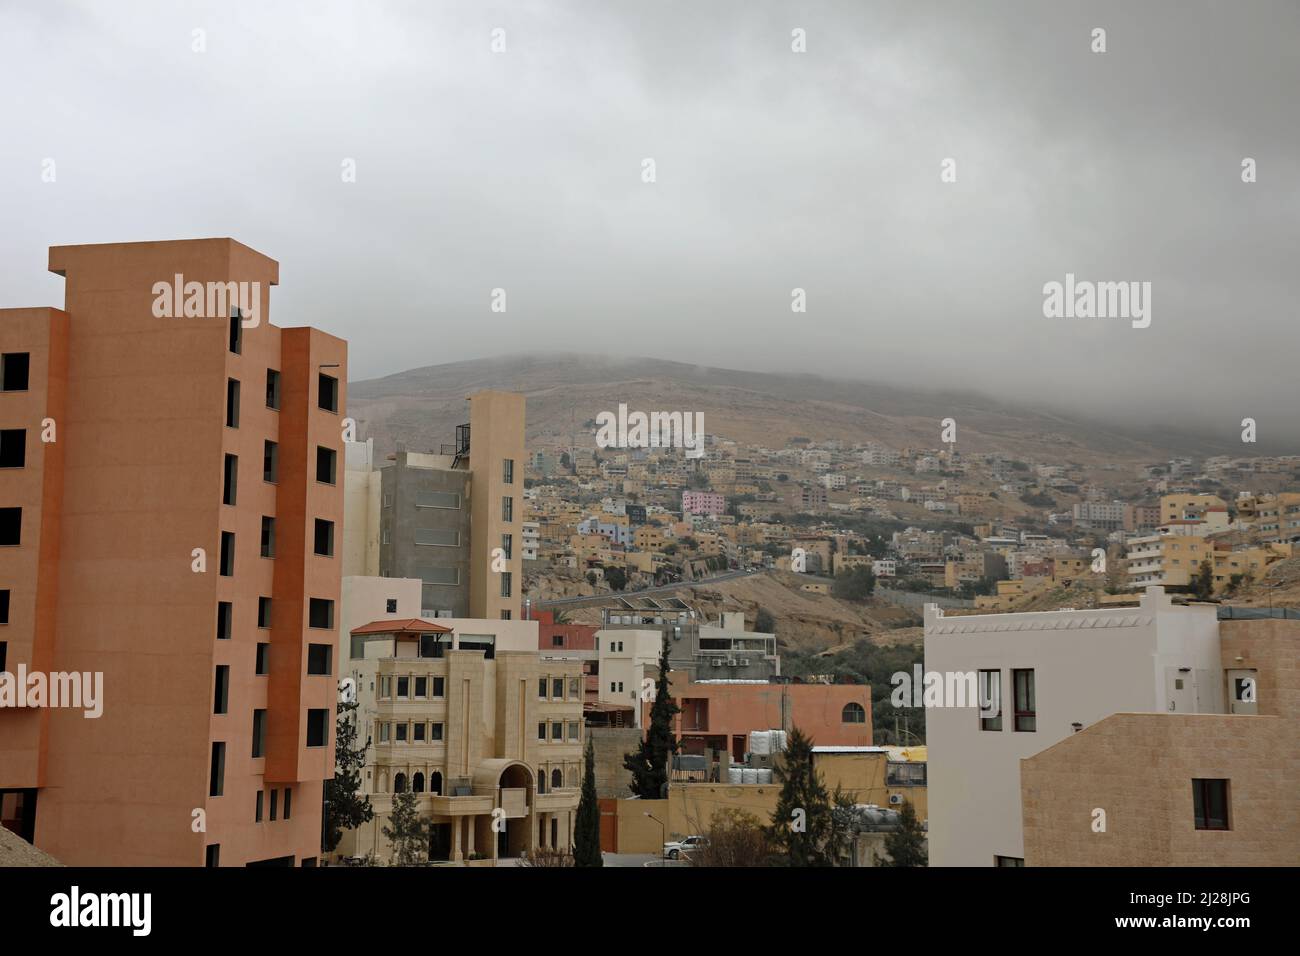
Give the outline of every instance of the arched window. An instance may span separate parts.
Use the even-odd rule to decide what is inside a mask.
[[[406,776],[404,773],[398,772],[394,778],[394,793],[404,793],[406,790]]]
[[[842,722],[847,723],[865,723],[865,710],[861,704],[854,702],[850,702],[844,706],[842,713]]]
[[[442,776],[440,772],[435,771],[430,773],[429,778],[429,792],[434,795],[442,795],[443,783]]]
[[[556,768],[552,770],[551,779],[551,785],[552,789],[562,788],[564,786],[563,779],[562,769]]]
[[[416,772],[412,778],[412,793],[423,793],[425,789],[425,781],[424,774],[420,772]]]

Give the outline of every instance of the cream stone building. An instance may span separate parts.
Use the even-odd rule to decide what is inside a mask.
[[[435,862],[517,857],[542,846],[571,850],[580,789],[583,752],[582,662],[548,658],[538,651],[537,622],[444,618],[436,622],[417,619],[382,620],[352,628],[350,658],[340,672],[355,681],[360,741],[368,741],[362,784],[374,807],[375,820],[345,835],[338,854],[390,859],[392,850],[381,829],[389,823],[395,793],[409,791],[419,795],[418,812],[433,823],[429,854]]]

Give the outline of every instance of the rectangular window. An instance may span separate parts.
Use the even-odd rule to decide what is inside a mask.
[[[334,450],[318,445],[316,459],[316,481],[332,485],[335,483],[337,453]]]
[[[428,697],[428,677],[418,676],[414,678],[415,687],[414,690],[414,697],[422,699]]]
[[[323,373],[319,373],[318,378],[319,383],[318,392],[318,407],[329,412],[338,413],[338,379]]]
[[[267,711],[263,709],[254,709],[253,714],[252,745],[252,757],[260,758],[265,756],[265,745],[267,718]]]
[[[287,821],[291,819],[291,808],[292,788],[286,787],[284,790],[283,815],[283,819]]]
[[[459,569],[453,566],[433,566],[423,565],[416,568],[416,572],[425,585],[438,585],[451,586],[459,584]],[[435,607],[441,602],[435,599],[431,593],[423,593],[425,607]]]
[[[269,674],[269,654],[270,644],[262,642],[257,644],[256,650],[255,669],[255,675],[260,676],[265,676]]]
[[[264,481],[274,483],[278,482],[278,443],[270,440],[264,440]]]
[[[235,536],[234,532],[223,531],[221,534],[219,575],[229,577],[234,575],[235,557]]]
[[[563,722],[557,721],[553,721],[551,725],[551,740],[558,742],[563,740],[564,733]]]
[[[538,680],[538,690],[539,698],[544,700],[548,698],[548,692],[549,686],[547,678],[543,677]]]
[[[503,483],[508,484],[513,484],[514,465],[514,461],[510,459],[503,459]]]
[[[269,819],[273,822],[277,820],[278,800],[278,790],[273,788],[270,792],[270,810]]]
[[[259,629],[269,629],[271,626],[271,615],[272,601],[270,597],[258,597],[258,621],[257,625]]]
[[[223,481],[223,505],[234,506],[236,502],[237,484],[237,469],[238,457],[232,454],[225,454],[224,458]]]
[[[265,558],[274,558],[275,554],[275,518],[264,515],[261,520],[261,556]]]
[[[569,698],[576,700],[580,697],[579,690],[580,683],[578,678],[569,678]]]
[[[430,740],[434,742],[439,742],[443,740],[444,734],[444,725],[441,723],[432,723],[430,726]]]
[[[511,522],[513,519],[513,498],[509,496],[502,496],[502,516],[501,520],[504,522]]]
[[[1229,819],[1228,779],[1192,779],[1195,827],[1199,830],[1230,830]]]
[[[278,370],[268,369],[266,377],[266,406],[271,409],[275,410],[279,410],[280,406],[280,374]]]
[[[332,656],[332,646],[327,644],[308,644],[308,675],[322,675],[327,676],[331,674]]]
[[[559,700],[564,698],[564,682],[563,678],[553,678],[551,682],[551,698]]]
[[[413,725],[413,742],[421,743],[425,741],[426,729],[426,724],[423,722],[418,722]]]
[[[222,796],[224,791],[225,742],[213,742],[211,751],[210,774],[210,783],[209,796]]]
[[[329,710],[324,709],[309,709],[307,717],[307,747],[325,747],[327,740],[327,722]]]
[[[386,599],[386,613],[392,614],[397,613],[397,599]]]
[[[554,634],[552,638],[553,647],[561,648],[565,646],[565,639],[563,634]]]
[[[217,640],[231,640],[233,621],[233,607],[231,602],[218,602],[217,611]]]
[[[0,368],[0,391],[10,392],[27,390],[29,386],[30,353],[4,353]]]
[[[236,354],[241,354],[242,350],[242,316],[239,309],[233,309],[229,322],[229,352]]]
[[[441,677],[433,677],[433,698],[443,698],[445,695],[445,678]]]
[[[0,468],[21,468],[25,466],[26,429],[5,429],[0,431]]]
[[[546,741],[546,732],[547,726],[545,722],[538,722],[538,741]]]
[[[1017,858],[1005,856],[995,856],[995,867],[1024,867],[1024,862],[1023,858]]]
[[[512,620],[512,610],[500,610],[500,620]]]
[[[568,732],[567,739],[571,742],[577,742],[579,738],[579,723],[575,721],[570,721],[568,724]]]
[[[500,596],[504,598],[511,598],[512,588],[512,572],[500,572]]]
[[[400,699],[408,699],[410,695],[410,678],[406,676],[398,676],[396,680],[397,684],[397,697]]]
[[[461,497],[458,493],[442,492],[422,492],[415,495],[415,508],[457,509],[461,508]]]
[[[1001,670],[979,670],[978,675],[978,689],[980,713],[980,730],[985,731],[999,731],[1003,729],[1002,723],[1001,692],[1000,682]]]
[[[210,868],[218,868],[220,864],[220,844],[206,845],[205,852],[205,867]]]
[[[382,699],[390,699],[392,695],[391,690],[391,677],[384,676],[379,678],[379,697]]]
[[[264,790],[257,790],[255,797],[255,822],[259,823],[263,821],[264,794]]]
[[[21,544],[22,512],[22,507],[0,508],[0,546],[17,546]]]
[[[408,725],[404,722],[395,724],[395,730],[396,734],[395,739],[397,743],[407,742],[408,736]]]
[[[334,625],[334,602],[326,599],[311,598],[309,605],[309,627],[331,629]]]
[[[388,743],[390,739],[390,727],[389,723],[385,722],[378,725],[380,743]]]
[[[1014,731],[1036,732],[1036,705],[1034,671],[1030,669],[1018,669],[1012,671],[1015,699],[1015,708]]]
[[[413,528],[414,540],[415,545],[444,546],[454,547],[460,545],[460,534],[458,530],[444,529],[431,529]]]
[[[227,713],[229,686],[229,665],[217,665],[215,675],[214,698],[214,714],[223,715]]]
[[[228,379],[227,385],[226,408],[226,418],[225,423],[227,427],[239,428],[240,382],[234,379]]]
[[[513,551],[513,534],[506,533],[501,535],[502,541],[501,546],[506,560],[512,559]]]
[[[316,555],[332,557],[334,553],[334,522],[318,518],[314,522],[314,549]]]

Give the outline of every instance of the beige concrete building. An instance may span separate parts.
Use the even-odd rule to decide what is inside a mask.
[[[580,790],[583,747],[582,661],[546,658],[538,649],[538,623],[495,619],[404,620],[379,621],[352,629],[352,656],[345,671],[356,680],[360,733],[370,740],[362,783],[375,809],[375,819],[358,830],[346,833],[338,853],[388,859],[392,851],[381,830],[388,822],[395,792],[419,793],[419,812],[433,823],[430,860],[455,861],[519,856],[540,846],[570,849]]]
[[[1221,663],[1229,714],[1116,713],[1020,763],[1026,866],[1294,866],[1300,859],[1300,654],[1300,621],[1268,619],[1221,621]]]

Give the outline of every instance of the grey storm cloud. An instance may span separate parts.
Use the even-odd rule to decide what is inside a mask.
[[[794,371],[975,392],[1088,417],[1233,435],[1248,415],[1268,434],[1300,443],[1294,368],[1300,338],[1291,283],[1300,246],[1300,144],[1294,97],[1300,86],[1300,7],[1293,2],[939,3],[571,2],[1,2],[0,305],[60,304],[62,281],[45,273],[47,245],[229,235],[282,262],[270,318],[279,325],[312,324],[349,339],[353,378],[508,352],[592,351],[763,371]],[[1044,318],[1043,286],[1070,273],[1084,280],[1151,282],[1151,327],[1136,330],[1126,319]],[[791,314],[791,289],[806,290],[807,314]],[[507,290],[508,312],[489,311],[492,289]],[[1257,161],[1258,182],[1242,183],[1242,158]],[[1093,28],[1106,29],[1106,53],[1091,52]],[[956,160],[956,183],[940,182],[944,159]],[[806,32],[806,53],[791,51],[793,29]],[[644,159],[655,160],[656,182],[642,182]],[[44,160],[55,160],[56,182],[41,181]],[[492,52],[492,30],[504,30],[505,52]],[[340,176],[347,159],[356,161],[355,183]]]

